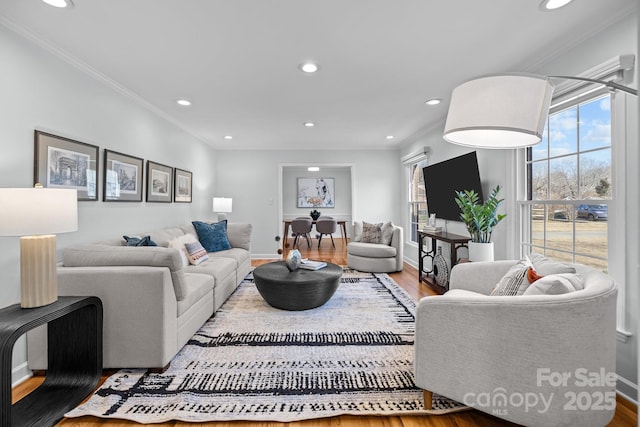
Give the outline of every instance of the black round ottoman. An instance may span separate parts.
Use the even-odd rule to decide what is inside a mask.
[[[290,272],[284,261],[278,261],[259,266],[253,271],[254,281],[259,292],[266,302],[277,308],[287,310],[305,310],[315,308],[324,304],[332,297],[339,285],[343,270],[340,266],[328,262],[326,267],[315,271],[300,269]]]

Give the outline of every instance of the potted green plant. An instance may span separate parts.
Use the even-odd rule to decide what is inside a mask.
[[[472,261],[493,261],[493,243],[491,240],[493,230],[501,220],[505,218],[507,214],[498,214],[497,211],[504,200],[497,197],[500,190],[500,185],[492,190],[490,195],[484,203],[480,202],[478,194],[472,190],[456,191],[456,196],[455,200],[461,211],[460,218],[464,223],[471,237],[469,244],[469,259]]]

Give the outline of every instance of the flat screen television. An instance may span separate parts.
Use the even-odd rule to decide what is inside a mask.
[[[436,218],[448,220],[460,221],[460,210],[455,201],[455,191],[474,190],[478,193],[480,200],[484,201],[478,167],[476,151],[424,167],[423,170],[428,210],[430,214],[436,214]]]

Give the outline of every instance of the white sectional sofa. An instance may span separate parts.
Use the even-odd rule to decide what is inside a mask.
[[[103,344],[103,368],[144,368],[165,369],[173,357],[206,321],[213,315],[251,270],[250,244],[252,225],[242,223],[227,223],[227,235],[231,249],[208,253],[209,259],[198,265],[185,266],[178,250],[169,247],[169,242],[186,234],[198,237],[193,224],[189,223],[182,226],[135,234],[139,236],[149,236],[159,246],[129,247],[121,237],[106,241],[64,248],[62,261],[58,268],[58,292],[60,296],[97,296],[102,300],[104,311]],[[44,326],[28,334],[28,357],[29,369],[46,370],[46,330]]]

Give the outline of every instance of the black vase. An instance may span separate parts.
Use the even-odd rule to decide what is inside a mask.
[[[321,212],[320,212],[316,210],[310,212],[310,216],[311,216],[313,220],[317,220],[320,217],[321,213]]]

